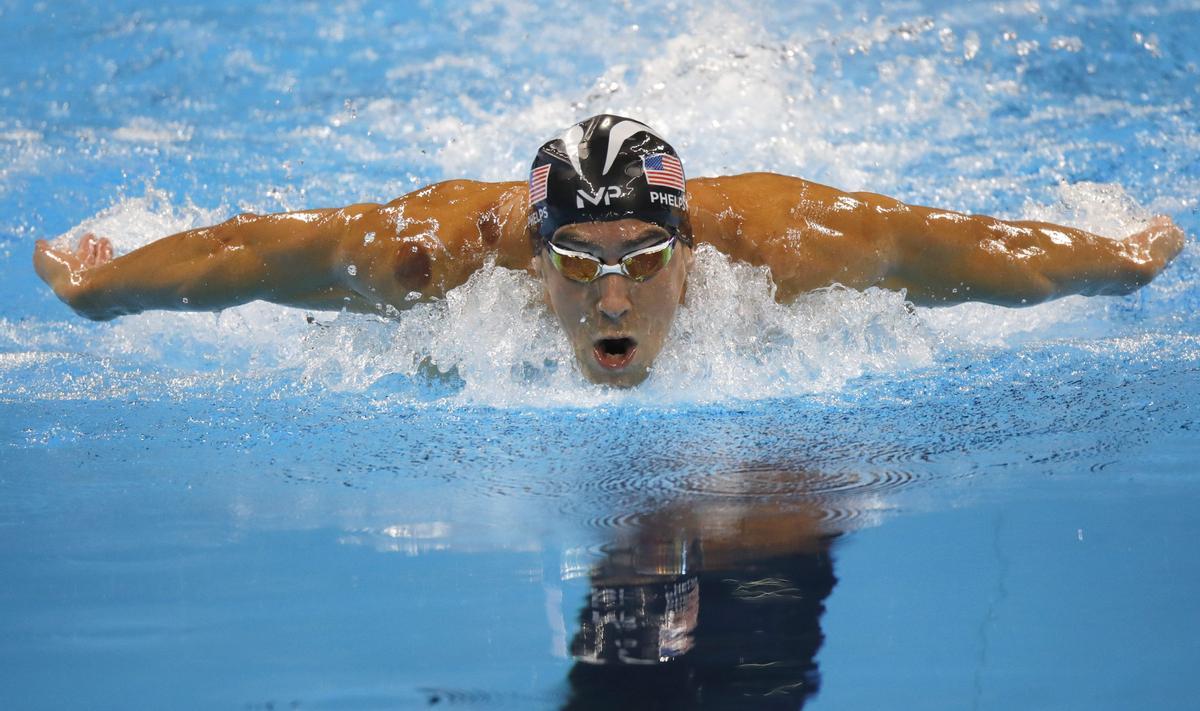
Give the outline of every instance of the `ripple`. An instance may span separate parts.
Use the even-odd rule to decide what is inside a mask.
[[[615,511],[588,517],[583,523],[588,528],[606,531],[626,530],[636,528],[645,517],[641,512],[633,511]]]
[[[888,498],[897,492],[921,483],[927,475],[901,468],[845,464],[820,470],[767,461],[731,463],[715,467],[711,461],[684,463],[664,456],[657,461],[644,462],[646,469],[638,473],[609,469],[581,478],[569,487],[558,510],[560,514],[592,530],[611,532],[631,531],[642,525],[665,507],[686,507],[719,505],[723,502],[738,506],[760,502],[802,506],[829,531],[843,529],[849,524],[891,509]],[[670,463],[670,467],[658,468],[654,465]]]
[[[773,497],[820,497],[836,494],[882,492],[906,486],[918,480],[918,476],[906,470],[864,468],[848,469],[833,469],[816,474],[805,472],[799,475],[768,463],[762,463],[729,470],[719,471],[700,477],[689,477],[683,480],[681,488],[685,492],[722,496]]]
[[[878,509],[869,510],[850,506],[843,506],[837,505],[833,502],[823,502],[818,508],[819,520],[823,527],[832,530],[843,530],[849,527],[849,524],[855,523],[869,514],[878,514]]]
[[[915,448],[910,445],[906,446],[901,443],[882,443],[880,448],[867,455],[864,459],[870,465],[897,465],[919,463],[927,463],[930,459],[930,454],[922,448]]]

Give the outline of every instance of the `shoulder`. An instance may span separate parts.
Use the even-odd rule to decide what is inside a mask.
[[[450,180],[423,187],[364,213],[356,229],[344,242],[343,260],[372,264],[368,276],[376,292],[387,293],[398,290],[401,296],[413,291],[428,295],[438,293],[461,283],[494,252],[503,258],[514,244],[518,250],[524,242],[524,207],[527,188],[524,182],[495,183],[467,180]],[[507,266],[507,259],[497,259]]]

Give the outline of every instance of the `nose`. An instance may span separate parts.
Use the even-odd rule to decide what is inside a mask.
[[[631,310],[632,304],[629,298],[629,280],[619,275],[611,274],[602,277],[598,280],[600,295],[598,303],[598,309],[603,316],[612,321],[618,321]]]

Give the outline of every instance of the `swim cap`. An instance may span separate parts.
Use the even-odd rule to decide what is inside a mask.
[[[599,114],[576,124],[541,146],[533,162],[530,175],[528,226],[531,236],[547,242],[559,227],[567,224],[635,218],[658,225],[691,245],[691,228],[686,209],[685,179],[681,163],[674,149],[651,128],[638,121],[610,114]]]

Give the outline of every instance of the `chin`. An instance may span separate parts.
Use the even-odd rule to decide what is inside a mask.
[[[590,368],[583,368],[584,375],[592,382],[596,384],[622,388],[632,388],[642,383],[649,376],[649,372],[646,368],[622,372],[600,371]]]

